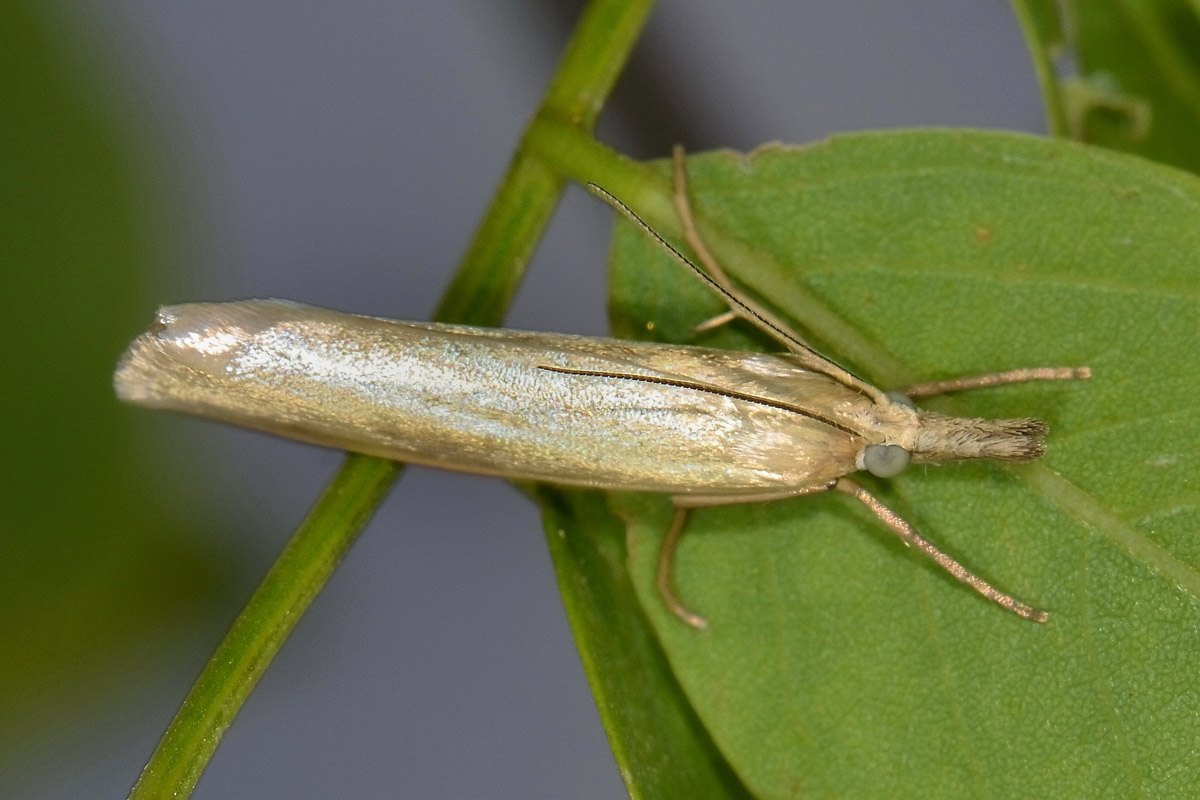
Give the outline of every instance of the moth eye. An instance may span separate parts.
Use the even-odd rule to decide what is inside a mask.
[[[894,404],[906,406],[912,408],[916,408],[913,400],[903,393],[898,391],[889,391],[884,394]]]
[[[877,477],[886,478],[892,477],[903,471],[910,461],[910,453],[902,447],[895,445],[868,445],[863,454],[863,467],[869,472]]]

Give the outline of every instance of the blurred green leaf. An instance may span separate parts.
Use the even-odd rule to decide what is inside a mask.
[[[1200,4],[1192,0],[1112,0],[1066,3],[1049,0],[1017,0],[1013,1],[1033,52],[1054,131],[1082,141],[1136,154],[1200,173],[1200,62]],[[1054,122],[1065,121],[1065,131]]]
[[[885,500],[939,545],[1003,589],[1052,613],[1045,626],[1022,620],[980,598],[894,539],[869,513],[841,495],[697,511],[680,548],[674,571],[682,598],[712,623],[708,632],[693,631],[665,612],[652,573],[670,502],[658,496],[616,496],[613,508],[631,521],[627,543],[634,584],[684,693],[728,762],[756,796],[1009,797],[1191,797],[1200,778],[1200,671],[1200,516],[1196,483],[1200,421],[1193,395],[1200,372],[1200,313],[1196,253],[1200,252],[1200,182],[1183,172],[1068,142],[994,133],[927,131],[844,136],[807,148],[770,147],[748,157],[724,152],[689,159],[693,203],[709,243],[736,278],[798,324],[821,349],[883,385],[1037,365],[1091,365],[1091,382],[1005,386],[927,403],[943,411],[990,417],[1037,415],[1051,422],[1050,453],[1041,463],[1016,467],[982,464],[918,468],[876,487]],[[613,326],[619,336],[750,347],[762,338],[738,326],[695,339],[690,328],[721,308],[700,283],[629,226],[620,226],[614,242]]]
[[[118,353],[147,315],[138,286],[148,268],[147,211],[134,170],[123,159],[110,113],[81,83],[82,76],[100,80],[72,61],[80,56],[37,15],[19,2],[0,4],[0,206],[4,312],[0,317],[0,372],[5,376],[0,411],[6,421],[0,475],[0,507],[5,515],[0,550],[0,714],[0,744],[30,741],[35,710],[68,697],[102,700],[102,675],[118,661],[131,658],[132,645],[213,599],[217,576],[211,557],[199,554],[185,533],[159,513],[161,484],[150,469],[140,468],[131,429],[112,395],[110,374]]]

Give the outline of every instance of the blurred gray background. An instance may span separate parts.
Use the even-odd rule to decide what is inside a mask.
[[[144,291],[146,324],[159,303],[275,296],[367,314],[417,320],[429,317],[556,63],[581,3],[345,0],[336,3],[188,2],[181,0],[55,0],[44,8],[98,103],[130,116],[129,152],[145,161],[162,271]],[[195,798],[379,798],[621,797],[624,793],[570,636],[534,506],[499,481],[411,468],[278,657],[230,729],[198,786]],[[637,158],[665,157],[674,141],[693,151],[722,147],[749,149],[767,141],[806,142],[838,131],[936,125],[1043,131],[1041,104],[1018,24],[1002,0],[699,2],[662,0],[598,128],[601,140]],[[215,643],[342,459],[339,454],[211,424],[127,409],[145,434],[144,459],[185,489],[179,512],[213,519],[207,545],[230,556],[236,584],[223,607],[155,652],[130,655],[151,665],[117,687],[105,711],[70,722],[64,736],[33,743],[0,795],[25,798],[124,797]],[[605,332],[605,260],[611,213],[598,202],[572,187],[507,320],[515,328],[593,334]]]

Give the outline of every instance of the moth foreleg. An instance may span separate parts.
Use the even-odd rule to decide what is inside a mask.
[[[834,484],[837,490],[853,497],[868,507],[876,517],[907,544],[918,548],[959,581],[969,586],[985,597],[1017,615],[1036,622],[1045,622],[1049,618],[1046,612],[1032,607],[997,589],[976,575],[924,538],[906,521],[855,482],[846,478],[841,478]]]
[[[898,391],[909,398],[927,397],[947,393],[1013,383],[1034,381],[1087,379],[1091,377],[1090,367],[1068,367],[1058,368],[1044,367],[1017,369],[959,378],[915,384]]]

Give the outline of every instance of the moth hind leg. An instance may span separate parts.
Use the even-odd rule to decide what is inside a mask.
[[[685,155],[682,146],[676,146],[673,151],[673,201],[686,241],[702,265],[702,270],[668,245],[678,260],[694,272],[730,304],[730,312],[719,315],[698,325],[695,332],[708,330],[738,318],[744,319],[785,346],[803,367],[826,375],[844,385],[862,392],[879,404],[886,405],[888,401],[883,392],[858,378],[834,362],[818,353],[783,319],[742,292],[731,280],[707,245],[696,224],[688,196]]]
[[[736,312],[729,310],[701,322],[696,325],[692,328],[692,335],[697,336],[728,324],[729,324],[741,318]]]
[[[688,195],[685,151],[682,145],[675,145],[672,151],[673,181],[673,204],[683,230],[684,239],[702,265],[704,270],[718,285],[741,299],[745,298],[735,286],[707,245],[696,224]],[[701,324],[698,328],[707,329],[724,324],[743,316],[732,310]],[[788,330],[792,335],[796,335],[794,331]]]

